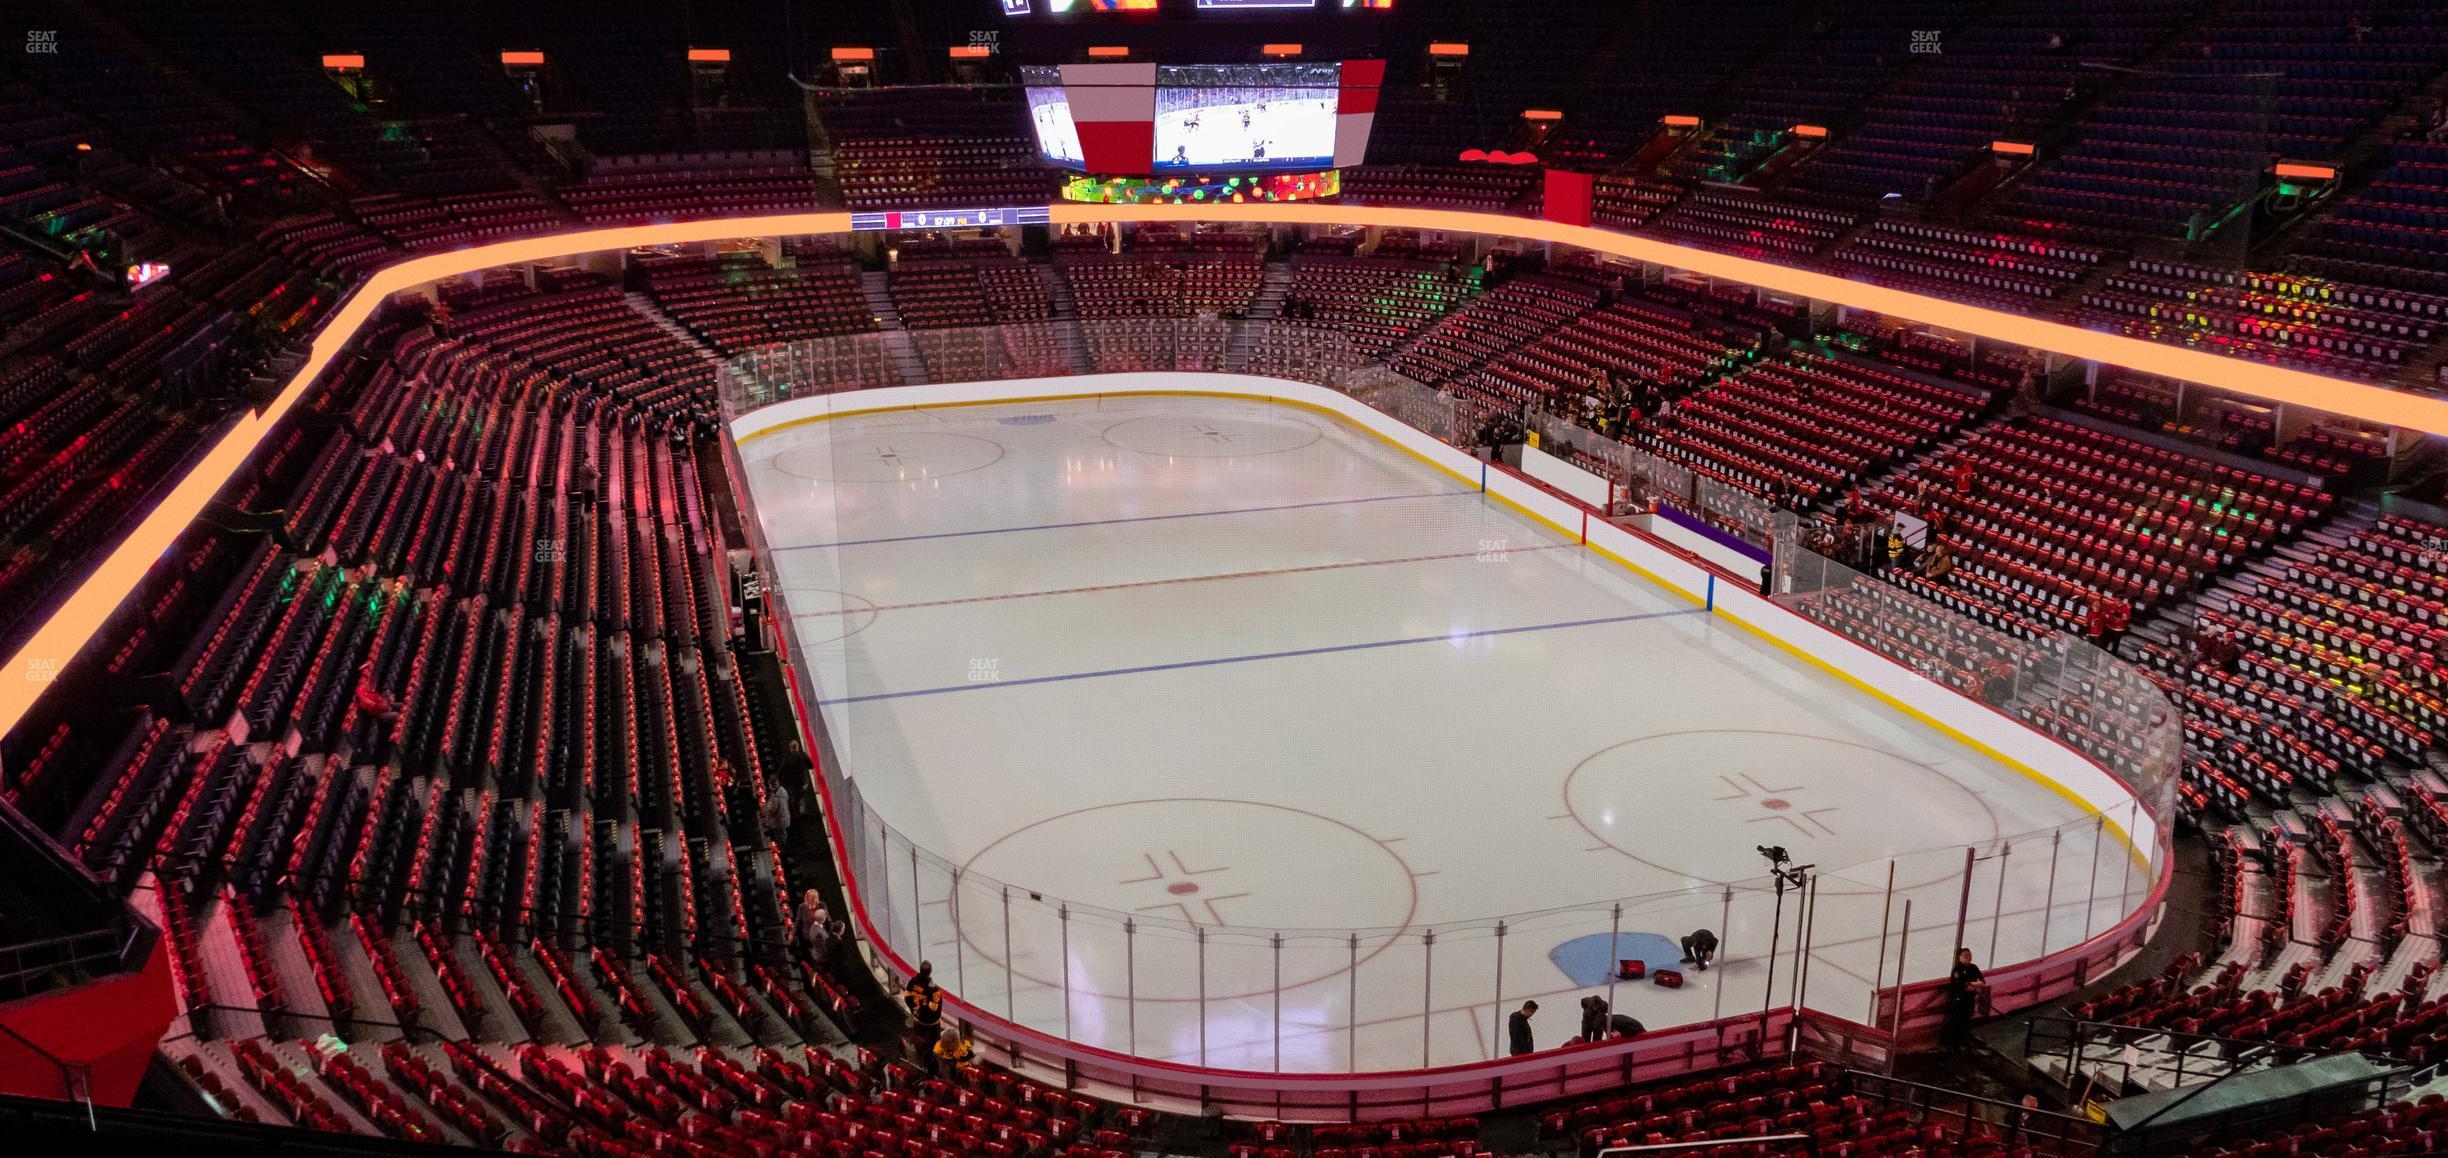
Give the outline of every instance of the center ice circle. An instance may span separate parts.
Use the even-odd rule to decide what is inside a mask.
[[[1362,930],[1357,956],[1364,963],[1388,946],[1416,913],[1418,895],[1411,869],[1391,846],[1341,821],[1302,809],[1248,801],[1178,797],[1125,802],[1065,812],[1012,831],[978,852],[964,865],[960,926],[970,951],[998,967],[1005,958],[1006,916],[999,881],[1010,885],[1009,953],[1015,975],[1045,987],[1061,986],[1067,950],[1073,992],[1119,996],[1134,986],[1139,1001],[1196,1001],[1200,995],[1199,931],[1205,930],[1205,994],[1208,1001],[1242,1000],[1271,993],[1278,964],[1271,933],[1282,930],[1281,987],[1287,991],[1347,972],[1353,961],[1352,931]]]
[[[1105,430],[1104,440],[1120,449],[1169,457],[1204,457],[1227,458],[1277,454],[1306,447],[1323,437],[1321,429],[1296,419],[1259,417],[1220,413],[1165,413],[1127,420]]]
[[[1658,734],[1612,745],[1584,758],[1568,775],[1564,790],[1571,816],[1598,841],[1635,861],[1697,884],[1733,883],[1763,877],[1768,867],[1757,846],[1784,846],[1796,863],[1817,864],[1823,873],[1894,855],[1957,846],[1987,846],[2001,835],[1993,810],[1977,793],[1927,765],[1881,749],[1838,739],[1776,731],[1702,730]],[[1831,876],[1824,888],[1849,892]],[[1916,887],[1925,881],[1898,880],[1898,888]]]
[[[970,472],[992,464],[1002,457],[1006,448],[988,439],[939,431],[882,429],[870,431],[846,431],[831,439],[782,451],[772,459],[773,468],[787,475],[822,482],[849,483],[885,483],[929,480]]]

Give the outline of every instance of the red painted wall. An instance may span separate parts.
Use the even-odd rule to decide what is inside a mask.
[[[85,1067],[89,1096],[98,1103],[124,1107],[130,1103],[150,1058],[177,1012],[166,953],[158,945],[141,971],[0,1005],[0,1093],[61,1099],[75,1098],[68,1067]]]
[[[1594,178],[1592,174],[1551,169],[1546,169],[1542,217],[1568,225],[1587,226],[1591,221]]]

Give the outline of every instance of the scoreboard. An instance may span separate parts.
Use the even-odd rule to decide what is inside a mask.
[[[1017,67],[1041,157],[1055,167],[1098,178],[1157,178],[1197,190],[1228,176],[1310,175],[1363,162],[1386,65],[1382,46],[1395,0],[1003,0],[1004,27],[989,34],[997,55]]]
[[[1182,176],[1349,167],[1363,162],[1386,65],[1383,59],[1253,64],[1092,63],[1021,66],[1032,127],[1043,159],[1056,167],[1105,176]]]
[[[1029,207],[1001,207],[962,209],[933,209],[852,213],[851,228],[855,231],[883,231],[913,229],[950,229],[996,227],[1049,223],[1049,210],[1043,206]]]
[[[1284,14],[1315,13],[1333,10],[1386,11],[1394,6],[1394,0],[1001,0],[1001,12],[1007,16],[1061,16],[1080,14],[1156,12],[1168,7],[1194,7],[1198,12],[1251,12]]]

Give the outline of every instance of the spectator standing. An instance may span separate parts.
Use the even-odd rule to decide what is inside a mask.
[[[596,503],[600,480],[599,472],[591,461],[582,460],[571,472],[571,491],[584,513],[591,515]]]
[[[823,969],[829,964],[835,947],[834,927],[829,921],[802,925],[801,934],[804,948],[813,967]]]
[[[830,913],[816,889],[806,889],[797,904],[796,918],[804,949],[814,966],[822,968],[830,961],[833,945]]]
[[[2031,1112],[2041,1108],[2037,1095],[2025,1093],[2017,1104],[2009,1108],[2004,1118],[2005,1141],[2010,1147],[2026,1140]]]
[[[1532,1036],[1531,1019],[1539,1008],[1536,1001],[1527,1001],[1508,1018],[1509,1056],[1520,1056],[1535,1052],[1536,1047]]]
[[[941,1030],[943,992],[933,979],[931,961],[921,961],[918,968],[906,984],[904,996],[913,1019],[915,1036],[922,1049],[936,1040]]]
[[[767,839],[776,846],[786,845],[791,823],[791,812],[789,794],[786,786],[778,781],[769,788],[760,818]]]
[[[1941,1032],[1941,1043],[1944,1048],[1955,1049],[1970,1045],[1970,1024],[1975,1015],[1979,998],[1985,987],[1981,970],[1973,962],[1972,951],[1968,948],[1959,948],[1948,978]]]
[[[843,946],[849,942],[850,937],[846,923],[843,919],[836,917],[827,922],[828,955],[823,963],[829,966],[840,956]]]

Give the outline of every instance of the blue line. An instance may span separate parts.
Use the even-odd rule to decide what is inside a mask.
[[[823,706],[1100,678],[1433,643],[1449,643],[1463,640],[1632,622],[1683,615],[1706,614],[1698,608],[1640,613],[1447,634],[1384,640],[1091,671],[1061,675],[978,682],[903,691],[877,693],[818,701]]]
[[[799,550],[884,544],[1046,530],[1075,528],[1303,509],[1439,497],[1474,493],[1469,491],[1437,491],[1336,500],[1327,500],[1254,507],[1056,523],[874,538],[826,543],[814,543],[772,548],[773,553]]]

